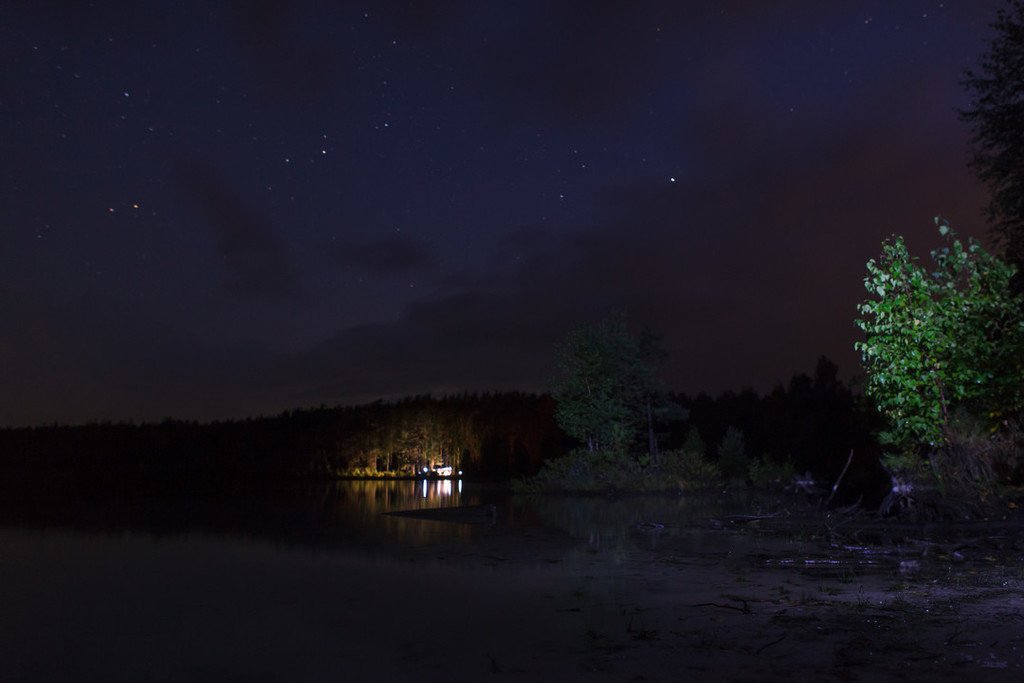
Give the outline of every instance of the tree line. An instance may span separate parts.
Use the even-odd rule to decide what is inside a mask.
[[[357,406],[298,409],[274,416],[202,423],[169,419],[149,424],[109,423],[0,429],[0,488],[7,493],[51,491],[60,494],[116,491],[121,496],[200,491],[213,494],[269,485],[283,480],[415,476],[425,467],[446,463],[470,478],[502,481],[534,475],[544,463],[562,456],[581,443],[558,427],[556,401],[550,394],[508,393],[421,396]],[[729,429],[742,433],[744,454],[792,463],[821,477],[832,476],[851,447],[869,453],[875,446],[870,432],[878,414],[838,379],[836,365],[822,357],[811,375],[800,373],[764,396],[750,390],[723,393],[717,397],[666,392],[655,401],[661,405],[648,412],[649,399],[639,395],[638,443],[647,446],[652,438],[665,450],[696,446],[713,462]],[[862,462],[865,479],[877,475],[866,456]]]
[[[412,476],[423,468],[442,463],[463,470],[467,478],[502,479],[533,474],[544,460],[564,451],[565,436],[553,421],[554,402],[547,396],[514,392],[443,397],[417,396],[397,401],[345,407],[324,407],[286,411],[277,416],[202,423],[169,419],[151,424],[109,423],[0,429],[0,487],[8,492],[74,491],[117,491],[123,495],[204,491],[217,493],[291,479],[334,478],[349,476]]]

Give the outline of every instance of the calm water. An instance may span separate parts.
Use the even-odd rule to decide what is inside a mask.
[[[441,678],[472,680],[497,668],[496,659],[529,659],[540,642],[557,642],[562,622],[549,617],[561,613],[546,603],[542,612],[529,605],[588,593],[607,597],[588,619],[620,619],[613,597],[653,554],[726,559],[749,551],[750,537],[707,533],[700,522],[721,509],[674,498],[516,500],[501,490],[452,481],[356,481],[222,500],[55,503],[4,508],[0,523],[0,681],[73,680],[359,680]],[[494,514],[469,515],[447,521],[383,514],[388,512],[493,504]]]

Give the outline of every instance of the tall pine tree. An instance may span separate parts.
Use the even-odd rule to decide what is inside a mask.
[[[1019,274],[1024,272],[1024,0],[1008,0],[1007,5],[999,10],[992,26],[995,34],[980,62],[978,70],[967,70],[963,83],[973,98],[971,106],[960,112],[960,118],[971,126],[973,150],[971,165],[989,189],[991,198],[988,210],[992,231],[1006,249],[1006,259],[1017,267],[1016,288],[1020,291],[1024,286],[1024,279]]]

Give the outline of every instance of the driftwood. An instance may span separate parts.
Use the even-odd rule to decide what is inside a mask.
[[[738,611],[744,614],[754,614],[744,599],[742,608],[734,605],[713,602],[699,603],[691,605],[693,607],[713,607]]]
[[[735,524],[743,524],[756,522],[777,517],[783,513],[776,511],[775,513],[756,515],[743,515],[741,514],[729,515],[719,518],[711,520],[720,524],[724,523]]]

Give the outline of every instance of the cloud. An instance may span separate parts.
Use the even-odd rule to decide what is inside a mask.
[[[907,236],[913,248],[924,255],[937,238],[930,218],[941,211],[972,234],[985,193],[962,163],[963,137],[953,117],[918,124],[919,136],[906,136],[916,112],[930,105],[931,87],[897,81],[889,84],[894,111],[886,120],[854,112],[831,127],[809,128],[801,139],[788,134],[786,118],[772,119],[755,108],[727,102],[694,118],[698,131],[719,131],[699,148],[698,167],[709,169],[676,183],[651,181],[606,189],[601,220],[578,232],[558,235],[518,229],[499,241],[499,252],[516,251],[520,260],[495,257],[472,270],[446,276],[441,293],[411,303],[396,321],[349,328],[291,360],[311,399],[366,400],[380,395],[506,388],[542,390],[552,370],[555,345],[571,326],[596,319],[615,309],[625,309],[636,326],[646,324],[661,332],[671,353],[666,380],[678,390],[768,389],[811,367],[821,353],[834,358],[846,379],[857,372],[855,304],[863,298],[864,263],[879,252],[881,241],[896,231]]]
[[[246,298],[261,299],[295,299],[301,297],[301,288],[296,267],[286,244],[277,234],[271,222],[256,211],[230,186],[212,166],[195,160],[179,163],[178,178],[182,189],[193,200],[213,231],[220,260],[226,271],[225,285],[229,291]]]
[[[350,326],[303,351],[281,354],[254,342],[212,346],[160,327],[138,312],[107,310],[101,317],[67,310],[8,315],[20,332],[0,345],[0,353],[9,369],[4,381],[24,398],[20,422],[38,422],[42,411],[63,403],[69,421],[117,418],[226,417],[273,413],[294,406],[359,402],[425,392],[442,393],[503,389],[544,390],[553,370],[554,348],[570,327],[625,308],[635,326],[646,324],[661,332],[671,355],[665,380],[676,390],[766,389],[812,364],[823,353],[837,361],[845,378],[856,371],[854,305],[860,298],[864,264],[890,232],[903,232],[919,253],[936,241],[930,215],[941,210],[964,223],[982,203],[983,192],[951,151],[930,146],[931,134],[914,141],[899,137],[898,129],[851,126],[849,139],[824,135],[778,156],[756,157],[730,176],[682,183],[641,183],[607,190],[604,220],[573,234],[543,238],[534,230],[511,231],[500,244],[522,255],[516,262],[498,257],[447,280],[434,295],[411,302],[396,320]],[[753,112],[730,111],[729,125],[755,125]],[[407,246],[373,244],[371,254],[401,253]],[[364,259],[386,270],[395,266],[395,258]],[[108,387],[103,401],[96,401],[96,386]],[[22,356],[36,358],[36,366],[20,363]]]
[[[778,30],[798,31],[802,25],[814,25],[809,16],[838,10],[824,10],[811,0],[794,1],[783,14],[770,7],[770,3],[751,1],[720,3],[600,3],[578,0],[567,2],[509,3],[499,23],[503,30],[489,33],[485,42],[477,42],[478,33],[446,35],[447,43],[458,46],[457,60],[470,51],[477,57],[469,62],[459,61],[459,68],[469,70],[482,103],[493,105],[494,115],[515,123],[535,120],[550,124],[553,120],[573,126],[609,120],[620,126],[628,122],[630,115],[665,106],[663,102],[652,100],[652,94],[664,89],[666,82],[676,83],[684,93],[693,81],[703,78],[710,60],[722,54],[721,44],[710,43],[709,36],[747,32],[754,41],[766,21],[800,16],[801,24],[784,26]],[[719,89],[731,86],[722,78]]]
[[[333,244],[331,248],[332,257],[339,263],[358,267],[384,277],[430,268],[434,265],[435,260],[422,244],[415,240],[396,236],[365,243],[346,242]]]
[[[314,7],[305,3],[286,2],[279,0],[231,0],[225,4],[228,11],[228,27],[237,38],[257,86],[266,94],[279,99],[298,97],[314,101],[328,94],[350,65],[345,58],[346,52],[337,45],[340,36],[323,34],[312,40],[303,30],[303,21],[310,21]]]
[[[295,369],[286,365],[287,356],[268,350],[261,342],[249,341],[224,344],[210,344],[169,324],[161,314],[141,302],[84,295],[66,303],[28,304],[24,298],[9,300],[0,295],[0,312],[11,325],[10,334],[0,335],[0,382],[17,400],[5,405],[0,418],[0,426],[132,420],[156,421],[167,417],[204,420],[272,413],[297,405],[305,393],[291,384]]]

